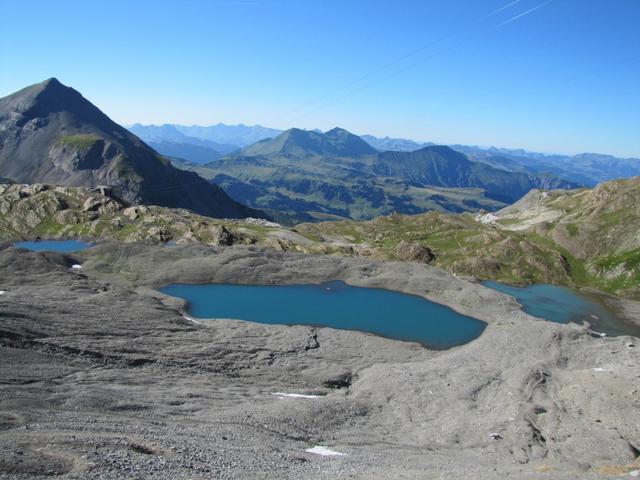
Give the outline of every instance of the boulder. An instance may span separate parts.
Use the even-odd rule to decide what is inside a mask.
[[[210,227],[209,232],[211,236],[211,244],[218,246],[230,246],[234,244],[237,239],[237,237],[225,227],[221,225],[217,225]]]
[[[435,260],[436,256],[429,247],[416,243],[404,241],[401,241],[396,247],[395,253],[398,258],[407,261],[429,264]]]
[[[170,231],[163,227],[156,226],[151,228],[147,232],[147,240],[159,242],[166,242],[171,240],[172,236]]]
[[[103,203],[101,200],[95,197],[88,197],[83,204],[82,210],[86,212],[93,211],[97,211],[98,209]]]

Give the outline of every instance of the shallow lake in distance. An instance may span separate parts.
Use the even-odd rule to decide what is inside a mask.
[[[93,246],[92,244],[78,240],[40,240],[36,241],[27,241],[17,242],[13,244],[14,247],[26,249],[34,251],[52,251],[64,253],[69,253],[84,250]]]

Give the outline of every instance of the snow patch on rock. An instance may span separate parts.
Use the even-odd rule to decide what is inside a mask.
[[[311,453],[323,456],[345,456],[346,454],[332,450],[326,447],[322,446],[314,446],[314,447],[306,449],[305,452],[310,453]]]
[[[499,218],[498,216],[492,213],[487,213],[485,214],[479,214],[475,216],[475,220],[481,223],[486,224],[491,224],[496,222]]]
[[[289,393],[279,392],[275,392],[271,394],[282,398],[297,398],[308,399],[319,398],[322,396],[320,395],[313,395],[305,394]]]

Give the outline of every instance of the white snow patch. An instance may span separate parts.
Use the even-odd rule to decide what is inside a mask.
[[[182,314],[182,317],[189,321],[190,321],[197,324],[201,324],[203,322],[200,322],[184,314]]]
[[[593,367],[593,371],[598,372],[607,372],[608,370],[604,368],[598,367],[594,368]]]
[[[633,470],[629,472],[629,475],[632,477],[640,477],[640,470]]]
[[[272,222],[264,219],[251,217],[247,217],[242,220],[243,223],[255,225],[259,225],[269,227],[278,227],[282,226],[278,223]]]
[[[6,293],[6,291],[2,290],[0,290],[0,295],[2,295]]]
[[[323,446],[314,446],[314,447],[306,449],[305,452],[310,453],[311,453],[323,456],[345,456],[346,454],[335,451]]]
[[[296,398],[302,398],[306,399],[319,398],[322,396],[320,395],[311,395],[305,394],[289,393],[279,392],[275,392],[271,394],[274,395],[281,397]]]
[[[82,267],[83,266],[79,264],[75,264],[70,267],[73,269],[81,269]]]
[[[488,224],[493,223],[499,219],[500,218],[496,215],[492,213],[485,213],[487,214],[482,214],[476,215],[475,220],[481,223]]]

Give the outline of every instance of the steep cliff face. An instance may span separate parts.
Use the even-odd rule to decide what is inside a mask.
[[[0,176],[22,183],[44,182],[69,186],[109,185],[117,187],[121,196],[131,202],[185,208],[207,216],[230,217],[264,216],[261,212],[250,209],[234,201],[220,188],[205,181],[195,174],[174,168],[168,160],[160,155],[134,135],[113,121],[75,90],[53,78],[41,83],[30,86],[0,100]]]

